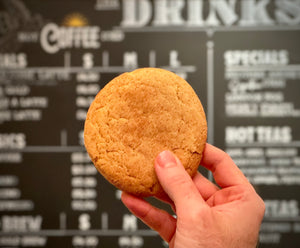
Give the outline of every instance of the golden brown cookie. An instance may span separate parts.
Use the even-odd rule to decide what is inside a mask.
[[[159,195],[162,191],[154,170],[154,162],[157,155],[164,150],[170,150],[178,156],[186,170],[191,176],[195,174],[200,163],[207,136],[207,125],[204,111],[200,101],[193,89],[184,79],[167,70],[154,68],[142,68],[129,73],[124,73],[110,81],[96,96],[88,111],[84,131],[84,138],[86,149],[99,172],[111,183],[123,191],[141,196]]]

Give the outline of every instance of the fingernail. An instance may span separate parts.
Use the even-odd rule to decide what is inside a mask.
[[[169,151],[163,151],[158,155],[156,159],[156,163],[161,167],[163,168],[172,167],[176,166],[177,162],[175,157],[173,153]]]

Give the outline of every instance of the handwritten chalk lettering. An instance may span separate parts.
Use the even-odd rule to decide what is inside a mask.
[[[293,158],[293,165],[298,166],[300,166],[300,157],[297,157]]]
[[[249,68],[247,68],[246,71],[237,71],[225,70],[225,79],[229,80],[230,79],[238,79],[242,78],[249,79],[254,79],[261,80],[265,78],[266,76],[266,72],[264,71],[248,71]],[[269,72],[268,74],[270,74],[269,76],[271,78],[276,78],[276,76],[271,75],[273,72]],[[285,78],[283,77],[282,77],[280,78]],[[278,76],[277,78],[279,78]]]
[[[73,188],[74,187],[95,187],[97,184],[97,180],[93,177],[73,177],[71,183]]]
[[[300,185],[300,175],[285,175],[280,178],[280,183],[284,185]]]
[[[9,105],[10,102],[8,98],[5,98],[1,97],[0,100],[0,109],[7,109]]]
[[[72,245],[76,247],[85,247],[83,246],[92,247],[96,247],[98,245],[99,241],[98,237],[94,236],[85,236],[87,237],[79,236],[74,236],[72,239]]]
[[[79,107],[86,107],[88,108],[90,106],[94,99],[94,97],[90,96],[87,97],[83,96],[78,96],[76,99],[76,106]]]
[[[20,152],[1,152],[0,155],[0,163],[21,163],[23,159],[23,154]]]
[[[11,121],[12,117],[12,115],[11,111],[7,110],[3,110],[5,111],[0,111],[0,123],[2,123],[6,121]]]
[[[78,144],[82,146],[84,146],[84,131],[82,130],[81,129],[78,133]]]
[[[265,101],[274,102],[283,102],[284,100],[284,96],[283,92],[264,92],[264,99]]]
[[[234,162],[240,167],[257,166],[261,166],[266,164],[266,159],[262,158],[257,158],[251,157],[253,158],[233,158]],[[243,172],[245,173],[244,170]]]
[[[278,143],[276,142],[288,143],[292,141],[292,132],[291,127],[287,126],[277,127],[259,126],[257,127],[256,128],[256,134],[257,142],[262,143],[266,142],[267,143]]]
[[[227,144],[238,143],[252,143],[256,140],[254,139],[255,131],[255,127],[251,126],[245,127],[232,127],[228,126],[230,127],[226,127],[225,132],[225,139]]]
[[[256,158],[264,156],[264,150],[261,148],[246,148],[244,152],[245,156],[250,157],[256,157]]]
[[[269,161],[270,166],[287,167],[291,165],[292,161],[291,159],[287,158],[270,158]],[[285,169],[284,173],[288,173],[290,170],[286,168],[283,169]],[[279,169],[280,171],[280,168]]]
[[[91,53],[85,53],[84,55],[83,53],[82,60],[82,64],[84,69],[91,69],[94,65],[94,55]]]
[[[277,168],[260,167],[245,167],[247,168],[242,168],[243,173],[247,176],[252,175],[266,175],[275,174],[277,170],[275,169]]]
[[[150,21],[152,13],[152,9],[151,5],[149,1],[141,0],[137,1],[133,0],[123,0],[123,19],[121,23],[121,26],[128,27],[140,27],[144,26]]]
[[[33,202],[30,200],[0,200],[0,211],[32,211],[34,208],[34,202]]]
[[[300,117],[300,111],[299,109],[295,109],[294,104],[294,103],[289,102],[273,103],[265,102],[260,105],[260,116],[263,117],[284,117],[288,116],[295,117]]]
[[[52,54],[59,52],[62,49],[73,48],[96,49],[100,47],[100,40],[99,42],[100,34],[100,27],[96,26],[76,27],[60,27],[54,23],[50,23],[45,25],[40,34],[40,39],[41,45],[45,52]]]
[[[259,236],[259,243],[263,244],[267,243],[265,244],[279,244],[279,243],[281,239],[281,234],[279,233],[260,233]]]
[[[258,175],[251,177],[252,176],[248,177],[247,175],[248,180],[252,183],[256,185],[279,185],[280,183],[280,181],[277,175],[272,175],[274,174],[269,175],[265,175],[265,174],[263,175]]]
[[[265,155],[268,157],[294,157],[298,155],[298,150],[295,148],[267,148],[265,152]]]
[[[25,31],[21,31],[17,33],[17,38],[19,42],[26,43],[37,42],[38,40],[39,35],[38,32],[32,31],[31,32]]]
[[[136,231],[138,227],[137,226],[137,219],[134,215],[126,214],[123,216],[123,220],[122,229],[126,231]]]
[[[264,222],[266,223],[262,223],[260,231],[261,230],[263,232],[268,232],[272,233],[274,232],[287,233],[291,232],[292,228],[292,227],[291,223],[285,222]]]
[[[49,84],[53,84],[49,81],[55,80],[54,81],[58,80],[59,81],[66,81],[70,80],[71,76],[70,77],[70,73],[68,70],[58,71],[47,71],[47,69],[39,71],[37,71],[36,75],[38,80],[45,81],[47,81],[42,83],[45,84],[48,80]]]
[[[0,186],[14,186],[18,185],[19,181],[18,177],[11,175],[0,175]]]
[[[46,97],[41,97],[43,96],[37,97],[38,96],[34,97],[20,97],[19,100],[19,106],[23,108],[44,108],[48,107],[48,98]]]
[[[235,25],[240,26],[280,25],[298,25],[300,22],[300,7],[296,1],[289,0],[283,1],[276,1],[273,14],[269,10],[270,0],[264,0],[258,1],[254,0],[240,1],[214,0],[207,1],[203,0],[152,0],[123,0],[122,5],[123,11],[122,20],[120,24],[122,27],[139,28],[149,25],[154,26],[182,26],[186,25],[203,27],[206,26],[218,26],[222,25],[231,26]],[[205,20],[205,14],[208,10],[208,14]],[[237,3],[240,5],[238,9]]]
[[[97,203],[95,201],[89,200],[74,200],[71,202],[71,206],[72,210],[79,211],[94,211],[97,207]]]
[[[83,164],[75,164],[71,166],[71,174],[76,176],[77,175],[94,175],[98,173],[97,170],[93,164],[81,165]],[[93,177],[85,177],[85,181],[86,179],[90,179]],[[95,185],[96,187],[96,184]]]
[[[3,148],[16,149],[21,149],[25,147],[26,145],[26,137],[24,133],[3,133],[1,134],[0,135],[0,148],[5,149]]]
[[[256,142],[261,143],[288,143],[292,141],[292,132],[291,127],[287,126],[277,126],[273,127],[271,126],[237,126],[239,127],[228,126],[225,130],[225,139],[227,144],[244,143],[252,143]]]
[[[17,236],[4,236],[0,237],[0,246],[3,247],[16,247],[20,245],[21,237]]]
[[[120,190],[116,190],[115,193],[115,198],[119,200],[121,199],[122,191]]]
[[[137,52],[133,51],[131,52],[125,52],[123,56],[123,66],[126,67],[133,68],[137,68],[138,66],[138,57]]]
[[[41,110],[35,109],[27,109],[23,110],[16,110],[12,111],[12,119],[15,121],[38,121],[42,119],[42,114]]]
[[[171,67],[177,67],[181,65],[181,61],[178,58],[178,51],[175,50],[171,50],[169,54],[169,63]]]
[[[250,92],[263,89],[262,88],[262,84],[259,82],[253,79],[252,79],[245,81],[241,81],[236,79],[234,80],[230,80],[228,83],[228,89],[232,92],[245,92],[250,91]]]
[[[41,227],[43,219],[41,215],[33,216],[13,216],[3,215],[1,219],[2,227],[2,231],[7,232],[16,232],[33,231],[37,231],[41,230]]]
[[[87,84],[89,85],[82,84],[78,84],[76,87],[76,93],[79,95],[93,95],[93,96],[97,94],[100,89],[100,85],[98,84]]]
[[[232,92],[229,92],[225,93],[225,101],[228,102],[255,102],[261,102],[263,98],[263,94],[261,92],[257,93],[253,93],[239,92],[240,93]]]
[[[86,109],[80,109],[76,110],[76,112],[75,117],[76,115],[76,120],[80,120],[84,121],[86,119],[87,111]]]
[[[142,237],[138,236],[130,236],[132,237],[126,236],[120,236],[118,239],[118,243],[121,248],[138,248],[143,246],[144,245],[144,241]]]
[[[47,237],[35,236],[31,236],[31,235],[29,236],[23,236],[21,239],[21,246],[24,247],[41,247],[45,246],[47,241]]]
[[[81,73],[77,73],[76,78],[77,82],[98,82],[100,79],[100,75],[99,73],[91,72],[79,72]]]
[[[5,189],[0,189],[0,199],[15,199],[20,198],[21,194],[20,190],[16,188],[3,188]]]
[[[117,9],[121,6],[118,5],[120,5],[118,0],[97,0],[94,7],[96,11],[97,10],[110,10]]]
[[[254,80],[250,80],[245,82],[242,82],[238,80],[232,80],[228,82],[228,87],[231,92],[227,92],[225,95],[225,100],[229,102],[245,101],[249,102],[260,102],[264,100],[264,101],[275,102],[283,102],[284,100],[284,96],[283,92],[275,92],[267,91],[263,93],[259,92],[260,93],[254,92],[252,92],[256,90],[260,90],[263,88],[263,84],[259,83]],[[251,92],[252,93],[247,93],[247,91]]]
[[[249,66],[250,65],[285,65],[289,63],[289,54],[287,50],[232,50],[234,51],[229,50],[224,53],[224,61],[226,66],[241,65]]]
[[[300,10],[299,1],[297,5],[297,2],[295,1],[290,0],[286,1],[276,1],[276,4],[277,8],[275,11],[275,16],[276,18],[279,22],[280,23],[291,25],[295,25],[299,24],[300,20]]]
[[[298,217],[299,215],[299,206],[298,201],[294,199],[288,200],[269,200],[267,199],[263,202],[265,202],[266,209],[265,213],[265,217]]]
[[[243,117],[243,116],[248,117],[255,117],[258,115],[259,111],[258,104],[256,103],[229,103],[231,104],[226,104],[225,108],[225,112],[227,116],[234,117],[234,116]]]
[[[85,213],[83,214],[81,214],[78,218],[78,228],[81,230],[89,230],[91,226],[90,219],[90,215]]]
[[[262,80],[262,81],[263,88],[269,88],[280,89],[284,89],[286,86],[286,81],[282,79],[278,78],[266,78]]]
[[[80,152],[73,152],[75,153],[71,153],[71,159],[72,163],[90,163],[91,161],[88,154],[85,152],[86,153]]]
[[[101,41],[104,42],[120,42],[124,40],[125,36],[124,32],[123,32],[120,30],[106,30],[101,32]]]
[[[243,157],[244,155],[244,150],[241,148],[229,148],[225,149],[225,152],[229,154],[230,156],[230,157],[234,158],[235,157]]]
[[[16,97],[12,97],[10,100],[10,106],[11,108],[15,108],[19,107],[19,99]]]
[[[76,188],[78,189],[73,189],[71,193],[72,198],[75,199],[93,199],[97,197],[97,193],[96,190],[92,189],[88,189]]]
[[[23,53],[16,54],[12,53],[10,54],[0,54],[0,68],[9,68],[13,69],[24,68],[26,67],[28,63],[27,60],[27,55]]]

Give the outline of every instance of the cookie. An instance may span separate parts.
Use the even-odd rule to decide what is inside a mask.
[[[195,175],[201,160],[207,136],[207,126],[205,114],[201,102],[192,88],[186,81],[174,73],[163,69],[153,68],[142,68],[128,73],[124,73],[110,81],[96,96],[87,113],[84,130],[84,140],[87,151],[96,168],[109,182],[121,190],[136,195],[144,197],[148,196],[159,195],[162,191],[154,170],[154,162],[157,155],[164,150],[169,150],[178,156],[186,170],[191,176]]]

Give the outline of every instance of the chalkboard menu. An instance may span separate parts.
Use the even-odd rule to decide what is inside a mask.
[[[208,122],[208,141],[228,152],[265,201],[266,211],[260,234],[260,248],[281,247],[299,247],[300,237],[300,2],[296,0],[131,0],[0,0],[0,247],[135,247],[168,247],[154,231],[150,230],[124,207],[120,200],[120,191],[106,182],[93,166],[85,150],[83,142],[83,127],[87,110],[97,92],[116,75],[142,67],[160,67],[173,71],[187,80],[196,91],[204,106]],[[212,180],[211,174],[203,173]]]

